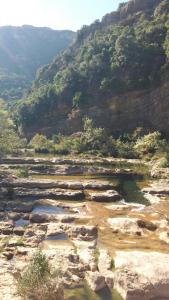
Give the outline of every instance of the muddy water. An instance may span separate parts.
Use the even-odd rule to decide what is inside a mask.
[[[66,290],[65,292],[66,300],[122,300],[121,296],[115,291],[111,291],[107,289],[100,291],[102,292],[96,293],[92,292],[87,286],[88,285],[84,285],[84,287],[70,290]]]
[[[136,203],[143,204],[147,207],[142,211],[135,211],[130,209],[127,211],[112,211],[106,208],[107,203],[99,203],[95,202],[87,201],[87,213],[93,217],[88,223],[94,224],[98,225],[99,229],[99,247],[106,247],[110,252],[114,256],[116,250],[134,250],[155,251],[168,252],[168,245],[162,241],[161,242],[155,232],[151,232],[145,233],[145,236],[132,236],[120,234],[113,234],[111,229],[108,223],[107,224],[107,219],[113,217],[120,217],[125,216],[140,218],[150,221],[158,221],[164,218],[164,215],[169,217],[169,199],[167,199],[159,204],[160,205],[149,206],[147,201],[141,192],[141,189],[149,185],[149,180],[146,176],[142,178],[140,176],[136,176],[130,179],[122,177],[104,176],[94,176],[90,175],[84,176],[85,175],[77,176],[68,176],[43,175],[39,176],[33,176],[33,178],[46,179],[65,180],[81,180],[86,179],[105,180],[111,182],[113,186],[116,190],[120,192],[126,202],[131,203]],[[160,212],[157,215],[156,212]]]

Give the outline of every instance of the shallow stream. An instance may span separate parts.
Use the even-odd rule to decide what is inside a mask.
[[[73,180],[77,181],[86,179],[87,180],[92,179],[99,180],[103,180],[110,181],[115,189],[123,196],[126,202],[132,202],[144,204],[148,204],[147,203],[139,189],[147,185],[147,180],[135,178],[128,178],[117,176],[95,176],[91,175],[83,176],[67,176],[45,175],[37,176],[37,175],[32,178],[41,179],[49,179],[62,180],[64,181],[69,180]],[[100,247],[106,246],[111,252],[113,255],[116,247],[128,248],[135,246],[136,246],[135,241],[132,242],[135,244],[128,244],[128,242],[121,244],[121,242],[117,241],[117,237],[113,235],[111,230],[106,223],[107,218],[112,217],[115,213],[109,210],[105,207],[103,203],[98,203],[89,201],[87,204],[87,214],[91,214],[95,217],[90,221],[91,223],[98,224],[101,229],[99,233],[99,240],[98,242]],[[84,284],[84,287],[70,290],[66,290],[66,300],[121,300],[122,298],[118,295],[116,291],[103,290],[102,292],[97,294],[93,292]]]
[[[122,196],[126,203],[144,204],[146,208],[143,212],[141,209],[115,210],[108,209],[107,204],[118,204],[118,202],[114,203],[99,203],[86,200],[86,208],[83,208],[83,212],[92,217],[86,224],[91,224],[98,225],[99,229],[99,233],[98,244],[100,248],[105,248],[109,250],[110,254],[114,257],[116,251],[119,250],[126,250],[124,251],[132,250],[157,251],[168,252],[168,245],[157,238],[154,232],[150,232],[148,236],[132,236],[113,233],[107,221],[108,218],[121,216],[125,216],[140,218],[148,220],[160,220],[160,215],[156,213],[156,208],[158,211],[161,207],[162,213],[169,215],[169,201],[166,200],[159,208],[159,205],[153,207],[149,206],[147,201],[141,192],[141,189],[149,185],[149,179],[145,169],[140,166],[138,171],[137,166],[133,166],[133,176],[100,176],[88,175],[68,176],[46,175],[35,175],[31,178],[38,179],[49,179],[66,181],[67,180],[73,180],[77,181],[82,180],[88,180],[92,179],[97,180],[105,180],[111,182],[113,186]],[[116,291],[103,290],[103,291],[97,294],[93,293],[84,283],[83,287],[64,291],[66,294],[66,300],[122,300],[122,298],[118,295]],[[39,204],[34,207],[33,213],[48,213],[65,214],[65,209],[47,203],[45,204]],[[62,234],[47,239],[43,242],[47,247],[51,246],[53,248],[54,245],[58,243],[69,243],[66,235]],[[74,201],[59,201],[65,203],[71,203]],[[18,226],[22,225],[18,220]],[[138,175],[134,175],[135,171]],[[78,200],[74,203],[78,204]],[[117,167],[120,168],[119,164]]]

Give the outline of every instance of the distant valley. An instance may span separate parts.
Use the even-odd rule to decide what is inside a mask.
[[[32,82],[35,78],[36,73],[38,68],[44,65],[49,63],[53,60],[55,56],[63,50],[71,43],[75,36],[75,34],[73,31],[65,30],[54,30],[45,27],[43,28],[26,25],[20,27],[8,26],[0,27],[0,97],[6,100],[12,100],[19,99],[31,88]]]

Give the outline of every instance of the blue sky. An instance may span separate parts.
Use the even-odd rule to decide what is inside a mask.
[[[83,25],[92,23],[94,20],[99,19],[105,14],[117,9],[120,2],[125,2],[125,0],[59,0],[0,0],[0,26],[7,25],[12,25],[19,26],[24,24],[28,24],[36,26],[45,26],[50,27],[54,29],[68,29],[75,30],[79,29]]]

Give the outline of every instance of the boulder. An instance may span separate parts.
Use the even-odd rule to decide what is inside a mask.
[[[139,220],[136,218],[132,218],[118,217],[116,218],[110,218],[108,219],[108,223],[109,223],[114,233],[119,233],[132,235],[136,235],[141,236],[143,233],[142,229],[138,226],[137,221]]]
[[[157,225],[152,222],[145,220],[143,220],[139,219],[138,221],[137,219],[137,224],[139,228],[148,229],[146,230],[152,231],[156,231],[157,227]]]
[[[70,234],[72,238],[72,239],[76,239],[84,241],[91,241],[96,239],[98,234],[98,230],[96,226],[82,225],[76,225],[78,226],[73,226],[70,230]]]
[[[108,222],[113,230],[114,233],[120,233],[124,234],[137,235],[139,236],[143,234],[143,229],[149,230],[150,231],[154,231],[157,229],[157,225],[154,223],[146,220],[134,218],[118,217],[116,218],[110,218],[109,217]]]
[[[89,271],[88,273],[87,271],[85,278],[90,288],[95,292],[97,292],[101,290],[106,287],[105,279],[104,276],[101,275],[98,271],[94,272]]]
[[[133,251],[131,252],[125,252],[121,251],[116,253],[115,262],[116,269],[114,278],[115,282],[115,287],[124,299],[125,300],[146,300],[169,299],[169,255],[155,252],[149,252],[149,253]]]
[[[33,223],[47,223],[51,220],[52,216],[48,214],[43,214],[33,213],[35,214],[31,214],[29,218],[30,222]]]
[[[47,226],[47,230],[46,235],[47,237],[51,236],[55,236],[56,235],[64,232],[62,228],[61,230],[61,226],[57,223],[49,223]]]

